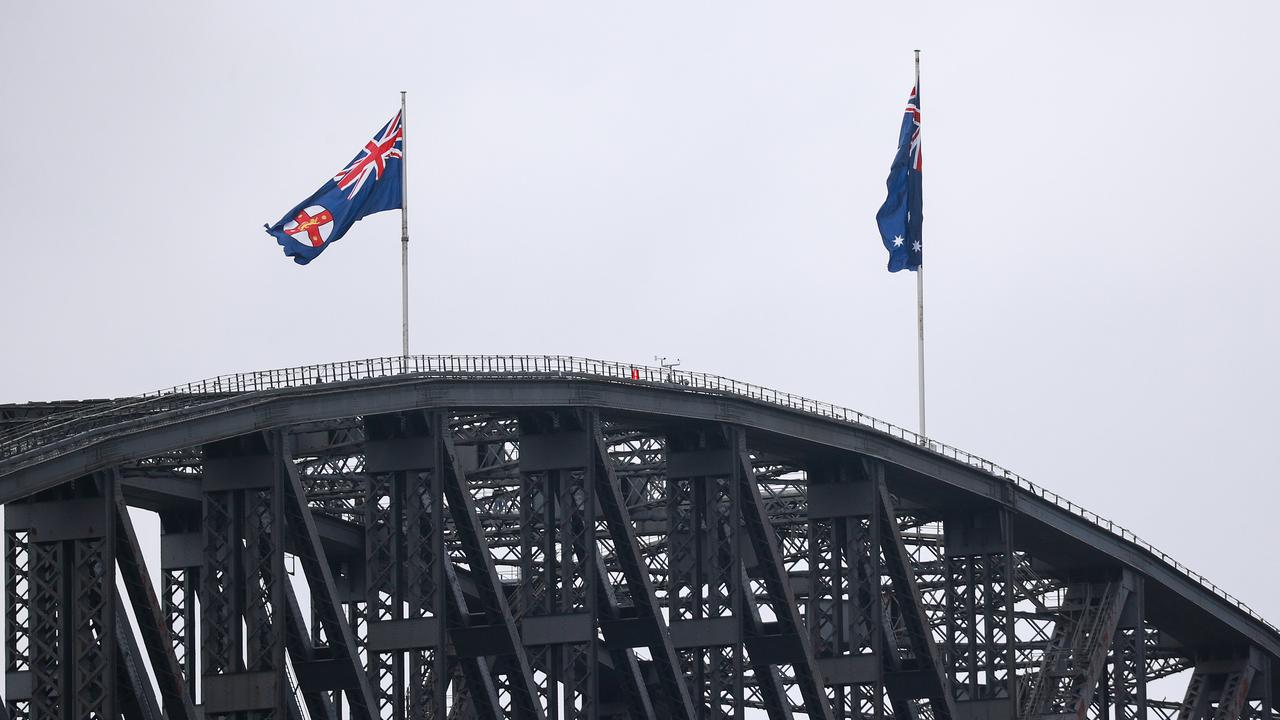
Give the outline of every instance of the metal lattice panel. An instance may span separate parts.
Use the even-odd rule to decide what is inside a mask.
[[[1062,513],[1014,479],[989,478],[991,468],[951,455],[819,405],[696,378],[687,385],[625,374],[593,386],[583,374],[507,378],[464,370],[393,385],[332,383],[243,426],[221,416],[251,407],[230,394],[210,413],[198,394],[98,405],[75,416],[43,415],[10,431],[0,473],[43,473],[31,458],[81,453],[86,437],[128,422],[138,438],[156,438],[148,451],[102,450],[112,460],[50,484],[20,474],[34,489],[6,510],[6,709],[14,717],[196,717],[198,702],[205,717],[372,718],[884,718],[899,720],[1027,720],[1047,718],[1227,720],[1273,716],[1275,640],[1268,629],[1213,592],[1190,596],[1161,562],[1113,552],[1069,507]],[[159,586],[152,585],[127,508],[130,504],[158,512],[163,529]],[[1147,698],[1149,681],[1183,672],[1189,681],[1181,699]],[[1196,614],[1190,622],[1164,610],[1171,597]]]

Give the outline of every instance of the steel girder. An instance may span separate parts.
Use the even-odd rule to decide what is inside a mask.
[[[117,630],[121,604],[116,591],[116,494],[118,490],[114,473],[102,472],[24,503],[7,507],[5,520],[10,543],[7,586],[13,621],[20,626],[9,630],[7,693],[10,714],[19,718],[62,717],[114,717],[147,705],[150,687],[137,686],[139,675],[123,671],[132,666],[136,645],[121,640]]]
[[[860,425],[827,419],[817,414],[720,394],[578,377],[414,376],[300,387],[263,394],[173,396],[145,401],[135,415],[113,410],[87,420],[62,423],[49,446],[31,445],[31,436],[18,443],[28,451],[8,454],[0,463],[0,503],[22,498],[98,470],[265,427],[315,423],[373,413],[424,408],[594,407],[632,417],[679,418],[740,423],[760,439],[808,446],[807,452],[855,452],[885,459],[893,470],[893,483],[909,482],[908,495],[918,496],[924,484],[957,500],[1005,503],[1017,523],[1037,532],[1019,535],[1029,541],[1037,537],[1055,550],[1092,556],[1092,562],[1112,562],[1133,568],[1148,579],[1153,609],[1187,605],[1198,620],[1177,628],[1199,643],[1228,632],[1233,642],[1255,643],[1272,657],[1280,656],[1280,633],[1162,557],[1137,544],[1111,526],[1101,526],[983,468],[954,462],[931,450]],[[1178,619],[1172,614],[1161,618],[1166,625]],[[65,435],[82,425],[80,435]]]
[[[1116,640],[1122,613],[1132,593],[1134,582],[1131,576],[1124,575],[1102,582],[1078,582],[1068,587],[1063,604],[1057,610],[1057,617],[1053,634],[1043,653],[1040,668],[1026,680],[1020,699],[1020,716],[1026,718],[1044,718],[1062,715],[1079,717],[1093,701],[1095,690],[1103,677]],[[1122,674],[1133,671],[1122,662],[1115,668]],[[1101,697],[1110,699],[1105,691]],[[1122,661],[1130,658],[1122,654]]]
[[[833,451],[766,442],[738,422],[547,406],[455,412],[437,407],[281,425],[123,461],[6,507],[7,707],[17,717],[92,715],[158,718],[161,698],[167,717],[488,717],[553,718],[770,717],[1035,718],[1050,716],[1141,718],[1166,710],[1187,720],[1271,717],[1271,658],[1261,646],[1233,641],[1226,648],[1174,642],[1147,615],[1144,577],[1129,566],[1092,557],[1064,566],[1019,543],[1014,512],[1007,503],[922,503],[913,479],[872,452]],[[130,497],[161,513],[161,588],[152,587],[125,502]],[[1170,705],[1146,698],[1146,681],[1194,665],[1185,699]],[[158,687],[140,668],[144,648]],[[114,591],[118,574],[130,605]]]
[[[668,717],[680,720],[692,720],[696,716],[653,582],[651,568],[647,565],[629,514],[628,494],[624,490],[618,476],[621,469],[632,470],[626,459],[611,453],[597,423],[590,438],[592,460],[602,481],[598,485],[599,502],[630,603],[629,613],[618,609],[606,634],[606,642],[614,646],[625,646],[633,644],[622,640],[611,640],[610,635],[626,635],[630,628],[649,651],[657,681],[650,696]],[[639,484],[633,476],[628,478],[628,487],[633,488]]]
[[[174,607],[171,615],[167,614],[158,600],[128,508],[117,494],[113,499],[117,547],[116,558],[132,607],[134,617],[154,674],[165,716],[174,720],[197,720],[190,688],[194,682],[195,662],[182,666],[175,651],[178,646],[190,652],[194,646],[184,645],[185,637],[180,635],[178,644],[173,643],[174,628],[194,628],[193,588],[184,585],[179,591],[187,599],[181,608]]]

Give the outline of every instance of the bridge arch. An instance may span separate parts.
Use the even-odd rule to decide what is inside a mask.
[[[1237,601],[1131,534],[992,464],[856,412],[713,376],[569,357],[385,358],[219,378],[137,398],[76,408],[16,426],[0,437],[0,500],[6,508],[8,606],[28,613],[9,626],[10,707],[39,715],[60,702],[82,702],[69,687],[103,687],[93,702],[125,714],[146,714],[150,684],[128,677],[129,657],[149,656],[165,711],[178,718],[202,701],[205,714],[271,711],[396,716],[433,709],[461,716],[501,716],[668,717],[751,706],[770,716],[1024,717],[1054,715],[1141,717],[1164,710],[1185,717],[1270,714],[1280,632]],[[165,585],[151,598],[126,505],[156,510],[165,522]],[[1192,675],[1185,697],[1164,705],[1145,696],[1145,681],[1177,671]],[[281,571],[287,556],[303,564],[310,609]],[[136,622],[128,623],[106,576],[121,574]],[[196,651],[205,654],[200,692],[193,697]],[[93,629],[116,624],[122,632],[114,646]],[[98,663],[52,663],[80,651]],[[59,589],[53,575],[79,566]],[[270,680],[293,667],[295,684]],[[218,631],[219,624],[244,625],[244,633]]]

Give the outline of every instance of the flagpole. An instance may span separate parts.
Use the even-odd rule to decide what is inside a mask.
[[[407,127],[406,104],[406,91],[401,91],[402,108],[400,117],[401,139],[401,146],[402,200],[401,205],[402,215],[401,242],[402,254],[402,356],[407,358],[409,354],[408,285],[408,244],[409,240],[408,227],[407,159]]]
[[[924,318],[923,295],[923,261],[917,269],[918,341],[919,410],[920,422],[920,434],[922,438],[927,438],[925,417],[925,384],[924,361]]]
[[[922,439],[927,442],[925,402],[925,372],[924,331],[923,278],[923,258],[921,254],[920,264],[917,268],[917,289],[918,353],[918,388],[920,429],[919,433]],[[920,78],[920,50],[916,49],[915,54],[915,84],[917,96],[917,103],[921,103]]]

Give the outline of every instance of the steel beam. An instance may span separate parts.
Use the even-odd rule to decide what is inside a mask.
[[[445,536],[445,510],[443,504],[443,475],[441,470],[444,460],[443,434],[448,431],[445,415],[437,412],[426,416],[429,432],[426,461],[414,464],[430,466],[408,474],[405,499],[406,567],[405,571],[407,611],[412,619],[418,622],[434,621],[436,630],[435,642],[429,647],[417,647],[410,651],[409,717],[414,718],[441,718],[445,716],[449,676],[448,671],[446,566],[450,563]]]
[[[157,602],[122,503],[110,500],[125,481],[109,469],[12,505],[6,551],[6,698],[18,717],[88,713],[152,719],[160,712],[142,671],[141,648],[150,654],[165,702],[188,705],[195,688],[195,630],[206,632],[205,652],[222,652],[228,666],[207,676],[205,715],[270,714],[300,719],[299,696],[314,719],[342,716],[336,698],[354,697],[353,716],[368,717],[373,697],[356,642],[365,642],[372,661],[390,658],[387,715],[441,714],[451,676],[454,716],[537,717],[536,711],[583,716],[734,716],[749,708],[823,716],[805,692],[808,671],[820,697],[836,686],[871,688],[837,712],[872,717],[892,709],[898,720],[1006,720],[1020,704],[1027,718],[1064,715],[1131,720],[1170,708],[1145,697],[1146,682],[1198,661],[1181,712],[1190,720],[1268,719],[1272,711],[1271,632],[1250,627],[1239,612],[1178,585],[1148,558],[1098,540],[1094,527],[1007,484],[987,484],[901,443],[734,400],[718,400],[716,421],[683,410],[707,401],[676,392],[667,406],[613,414],[614,388],[553,381],[509,402],[521,415],[561,418],[562,427],[525,433],[509,411],[465,411],[446,448],[447,410],[399,413],[441,429],[392,436],[402,452],[435,454],[409,465],[379,465],[377,442],[389,439],[362,427],[373,414],[221,440],[204,468],[189,449],[127,461],[129,498],[161,513],[163,593]],[[816,458],[863,467],[877,489],[858,510],[835,517],[815,478],[796,471]],[[312,587],[312,607],[298,609],[283,567],[286,549],[300,558]],[[407,382],[423,394],[413,407],[444,407],[434,391],[500,398],[444,384]],[[581,446],[544,454],[560,464],[536,469],[539,439],[557,443],[562,430]],[[1127,600],[1100,581],[1131,564],[1135,582]],[[110,578],[117,565],[139,623],[127,622]],[[325,395],[274,406],[291,424]],[[277,678],[287,656],[300,677],[299,695]],[[361,595],[345,609],[334,585],[334,572]],[[297,464],[281,448],[295,432],[308,449]],[[205,622],[195,622],[195,588],[219,588],[203,602]],[[377,404],[360,392],[343,400],[395,409],[390,391]],[[150,425],[142,419],[98,448],[109,461],[108,445]],[[804,535],[805,512],[818,505],[819,533]],[[514,588],[544,578],[531,606]],[[945,635],[945,679],[930,634]],[[183,427],[189,444],[196,428],[180,418],[154,432]],[[314,640],[308,640],[302,611],[314,612]],[[181,547],[197,532],[194,565]],[[691,467],[726,449],[729,461]],[[1156,629],[1182,643],[1151,642]],[[945,539],[929,528],[944,513]],[[205,518],[180,518],[195,503]],[[567,396],[575,410],[546,403]],[[526,691],[542,684],[547,701]],[[320,544],[319,525],[335,530]]]
[[[203,521],[205,544],[201,626],[204,632],[203,707],[205,716],[249,717],[264,720],[283,720],[291,715],[294,699],[286,677],[285,644],[287,605],[284,584],[288,582],[284,566],[286,470],[278,463],[271,436],[247,435],[204,447],[204,482],[205,510]]]
[[[166,507],[160,512],[161,526],[161,584],[163,621],[168,643],[184,677],[187,701],[194,704],[197,696],[197,642],[198,624],[197,613],[200,570],[203,564],[203,541],[200,512],[184,507]]]
[[[451,438],[446,435],[443,439],[444,445],[443,471],[444,479],[444,493],[462,551],[476,584],[479,602],[478,610],[482,613],[487,633],[482,635],[477,627],[468,628],[470,636],[462,634],[462,629],[454,630],[453,639],[456,647],[469,639],[481,644],[480,637],[492,638],[478,654],[489,656],[500,656],[507,666],[498,676],[494,684],[503,686],[502,697],[509,699],[508,716],[520,720],[544,720],[545,716],[539,701],[528,657],[518,632],[475,510],[474,501],[468,488],[466,477]]]
[[[599,502],[610,536],[614,543],[614,553],[627,584],[628,593],[632,600],[634,618],[625,621],[620,618],[604,627],[606,643],[626,645],[642,643],[649,649],[658,678],[656,698],[666,717],[682,720],[692,720],[696,717],[675,649],[647,566],[640,548],[619,480],[598,425],[593,423],[593,447],[599,482]],[[638,629],[639,638],[629,641],[613,637],[627,632],[629,625]]]
[[[519,452],[521,533],[520,619],[534,668],[542,667],[545,674],[541,689],[549,717],[598,718],[611,711],[644,717],[654,717],[653,702],[628,642],[619,643],[615,629],[621,619],[617,598],[607,582],[608,577],[597,536],[597,525],[608,518],[597,518],[601,507],[610,506],[608,469],[597,454],[598,420],[593,412],[528,414],[520,419]],[[605,698],[604,690],[611,679],[616,697]],[[564,697],[557,689],[563,679]],[[602,633],[608,633],[603,644],[598,640]],[[546,632],[555,626],[563,629],[558,632]]]
[[[32,553],[30,529],[15,528],[8,505],[6,506],[5,583],[5,654],[7,713],[16,720],[27,720],[30,715],[30,700],[32,688],[31,648]]]
[[[1003,508],[989,509],[977,508],[963,512],[957,510],[947,515],[944,523],[946,560],[947,648],[949,680],[960,718],[979,716],[1000,720],[1014,718],[1016,694],[1016,643],[1014,605],[1014,556],[1008,511]]]
[[[351,602],[349,608],[367,624],[370,652],[387,660],[409,654],[408,693],[404,700],[410,718],[443,717],[450,677],[447,664],[448,641],[453,635],[462,638],[456,657],[460,678],[454,681],[453,715],[464,713],[495,720],[503,716],[499,674],[490,659],[473,651],[474,643],[468,644],[485,625],[474,618],[448,553],[449,538],[456,536],[446,519],[448,512],[443,485],[447,470],[444,454],[445,422],[441,414],[409,414],[366,418],[368,436],[372,439],[370,467],[375,502],[386,504],[376,511],[387,526],[369,540],[379,546],[375,553],[403,556],[403,569],[388,568],[392,559],[375,560],[374,571],[381,569],[382,578],[375,582],[367,581],[362,600],[369,600],[368,585],[394,597],[406,610],[408,617],[398,617],[393,609],[380,619],[365,618],[369,602]],[[383,710],[392,712],[395,695],[384,692]],[[391,512],[393,502],[401,509]],[[363,575],[373,574],[365,566]]]
[[[329,692],[342,683],[336,682],[331,671],[334,662],[322,657],[323,647],[319,650],[308,635],[303,619],[304,615],[291,582],[286,584],[287,622],[285,642],[294,668],[298,676],[297,682],[311,720],[338,720],[340,715]]]
[[[1252,682],[1259,672],[1267,670],[1260,652],[1254,647],[1237,650],[1226,657],[1210,655],[1198,658],[1176,720],[1242,720],[1248,704]]]
[[[116,667],[116,691],[118,716],[130,720],[165,720],[160,708],[152,691],[150,681],[142,664],[141,653],[127,618],[122,599],[116,598],[115,624],[117,640],[114,662]]]
[[[883,514],[879,508],[879,494],[884,478],[866,467],[838,465],[816,468],[810,474],[808,516],[810,594],[806,618],[817,663],[831,701],[833,714],[836,719],[869,718],[880,720],[884,717],[885,669],[889,664],[884,614],[881,557]]]
[[[1147,681],[1147,643],[1148,631],[1145,619],[1145,583],[1141,577],[1133,577],[1134,587],[1128,598],[1117,627],[1112,645],[1112,653],[1110,679],[1110,701],[1113,706],[1116,720],[1147,720],[1148,714]]]
[[[116,571],[115,475],[107,471],[82,479],[27,502],[6,507],[6,529],[11,544],[7,566],[11,600],[26,610],[26,618],[15,614],[12,619],[26,628],[14,628],[9,635],[20,644],[10,650],[7,694],[14,703],[15,716],[37,718],[60,717],[114,716],[120,709],[117,678],[117,610]]]
[[[784,649],[774,657],[793,666],[798,689],[810,717],[831,718],[832,714],[822,683],[822,679],[789,582],[783,565],[776,535],[767,515],[741,429],[730,429],[734,451],[739,463],[744,528],[756,561],[756,573],[772,600],[771,609],[776,619],[776,631],[767,634]],[[748,628],[750,635],[763,639],[766,629],[753,621]],[[757,653],[751,653],[754,661]]]
[[[172,720],[197,720],[192,698],[188,693],[188,679],[183,675],[194,671],[194,662],[185,671],[175,656],[164,614],[156,595],[128,509],[121,498],[117,496],[113,502],[117,528],[116,545],[116,556],[136,621],[154,673],[166,716]],[[188,597],[186,601],[194,607],[194,597]],[[194,627],[189,627],[187,632],[194,634]]]
[[[272,449],[275,463],[282,469],[282,503],[290,544],[302,565],[309,589],[313,611],[323,632],[334,671],[342,679],[337,683],[344,691],[351,716],[357,720],[372,720],[372,713],[376,705],[361,663],[352,629],[339,601],[333,573],[318,533],[315,520],[308,508],[287,436],[276,434]]]
[[[405,716],[405,658],[403,652],[383,650],[373,640],[376,630],[385,625],[393,625],[404,619],[404,514],[405,472],[383,472],[375,468],[368,473],[366,498],[364,504],[365,556],[364,571],[369,644],[367,649],[369,682],[377,701],[377,716],[386,720]]]
[[[384,717],[445,717],[448,678],[446,660],[446,552],[441,476],[443,445],[439,438],[446,422],[440,414],[413,413],[365,417],[367,492],[366,506],[366,606],[372,609],[370,621],[370,675],[381,704]]]
[[[886,460],[902,472],[931,480],[970,499],[1002,499],[1021,521],[1057,534],[1064,546],[1106,556],[1145,575],[1163,593],[1182,600],[1213,625],[1212,630],[1232,633],[1236,639],[1251,639],[1273,657],[1280,655],[1280,635],[1160,559],[1127,540],[999,478],[872,430],[741,398],[584,379],[413,379],[401,377],[348,385],[330,385],[292,389],[267,398],[225,400],[182,414],[139,418],[121,426],[94,430],[60,447],[0,461],[0,501],[13,501],[97,470],[125,462],[280,424],[281,418],[300,423],[412,409],[450,407],[567,407],[587,405],[614,411],[717,422],[728,417],[766,435],[807,443],[813,447],[860,452]]]
[[[895,672],[904,673],[903,680],[918,678],[915,682],[902,683],[914,687],[910,693],[900,690],[897,683],[890,681],[890,696],[898,703],[905,703],[918,698],[928,699],[931,704],[932,714],[936,720],[949,720],[958,716],[950,687],[944,659],[937,646],[908,550],[903,539],[893,501],[884,482],[884,467],[877,461],[867,461],[865,466],[878,487],[878,508],[881,513],[881,541],[886,573],[889,578],[901,622],[905,632],[910,659],[900,663]]]
[[[1040,667],[1030,678],[1020,700],[1020,718],[1083,717],[1093,701],[1095,689],[1105,676],[1107,661],[1114,645],[1117,629],[1135,582],[1129,573],[1122,571],[1119,576],[1103,582],[1088,581],[1076,582],[1068,587],[1062,606],[1058,608],[1054,632],[1044,652]],[[1110,703],[1109,695],[1104,692],[1104,707]]]
[[[669,572],[667,590],[670,613],[670,631],[689,682],[690,698],[701,718],[741,717],[744,700],[743,674],[747,619],[746,588],[742,564],[740,469],[736,459],[736,445],[742,441],[738,431],[716,425],[685,432],[668,431],[666,443],[667,463],[667,563]],[[775,689],[781,690],[776,667],[753,653],[752,667],[758,683],[772,682]],[[782,690],[777,704],[780,713],[786,697]]]

